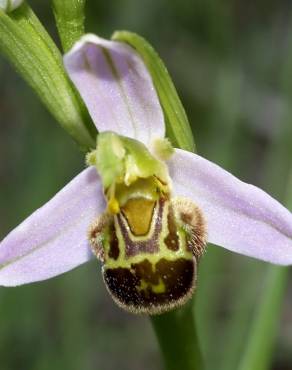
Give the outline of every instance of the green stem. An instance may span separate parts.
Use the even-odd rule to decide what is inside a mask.
[[[86,0],[53,0],[53,8],[57,26],[63,48],[66,53],[73,45],[84,33],[84,23],[85,19],[84,10]]]
[[[197,335],[196,332],[192,306],[192,301],[184,307],[178,310],[166,313],[162,315],[152,316],[151,321],[155,331],[163,356],[166,370],[203,370],[202,362]]]

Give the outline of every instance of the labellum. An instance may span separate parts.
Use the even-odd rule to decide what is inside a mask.
[[[191,296],[195,288],[197,268],[197,264],[205,249],[206,233],[204,218],[198,207],[188,199],[171,197],[170,183],[164,163],[155,158],[147,151],[149,158],[156,163],[155,172],[151,174],[146,168],[137,168],[146,164],[137,162],[133,157],[132,150],[124,146],[123,138],[111,133],[107,133],[104,137],[99,140],[96,151],[90,154],[88,162],[97,164],[101,159],[106,172],[113,182],[105,184],[104,190],[108,203],[108,209],[91,226],[89,232],[89,238],[93,251],[102,263],[102,273],[106,286],[114,301],[124,309],[133,313],[159,314],[175,308],[185,303]],[[119,161],[107,158],[100,158],[105,143],[107,150],[117,154]],[[112,164],[112,169],[118,169],[113,176],[109,176],[107,162]],[[138,149],[147,150],[143,145],[139,143]],[[139,177],[136,173],[144,173],[146,177]],[[137,159],[143,153],[135,153]],[[132,163],[133,171],[126,163]],[[103,171],[99,171],[104,181]],[[115,147],[110,147],[114,143]]]

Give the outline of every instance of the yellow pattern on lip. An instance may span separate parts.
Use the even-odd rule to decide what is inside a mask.
[[[161,293],[165,293],[166,289],[166,287],[163,281],[160,276],[158,284],[149,283],[143,279],[141,279],[140,285],[137,286],[137,290],[140,291],[145,290],[143,291],[147,292],[147,290],[151,290],[152,292],[157,294]]]

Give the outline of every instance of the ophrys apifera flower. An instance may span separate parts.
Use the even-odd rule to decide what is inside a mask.
[[[292,214],[274,199],[258,188],[242,182],[215,164],[197,155],[178,149],[173,149],[166,139],[163,113],[149,74],[140,58],[132,48],[121,43],[104,40],[92,35],[86,35],[65,57],[65,67],[80,93],[100,133],[97,140],[97,147],[87,155],[88,168],[83,171],[45,205],[34,213],[6,237],[0,245],[0,285],[11,286],[47,279],[65,272],[87,261],[96,255],[101,261],[104,280],[111,295],[118,304],[132,312],[144,312],[152,314],[166,311],[185,302],[194,290],[198,262],[204,251],[206,241],[239,253],[273,263],[287,265],[292,263]]]

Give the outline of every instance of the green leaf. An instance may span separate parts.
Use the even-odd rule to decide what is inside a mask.
[[[73,45],[84,33],[84,23],[85,17],[84,12],[84,8],[86,0],[53,0],[53,8],[57,26],[63,48],[66,53]]]
[[[35,91],[48,109],[65,130],[71,135],[80,146],[86,150],[95,146],[95,141],[96,131],[83,104],[78,94],[72,85],[64,69],[63,65],[62,56],[52,40],[35,15],[28,5],[25,4],[10,14],[6,14],[0,10],[0,49],[9,60],[16,68],[19,73]]]
[[[190,151],[195,151],[195,146],[191,129],[189,122],[182,104],[178,96],[177,92],[165,66],[156,52],[148,42],[137,34],[125,31],[118,31],[113,34],[112,39],[118,41],[127,43],[135,49],[143,60],[151,76],[160,100],[161,105],[163,109],[166,122],[166,133],[173,145],[182,149]]]

